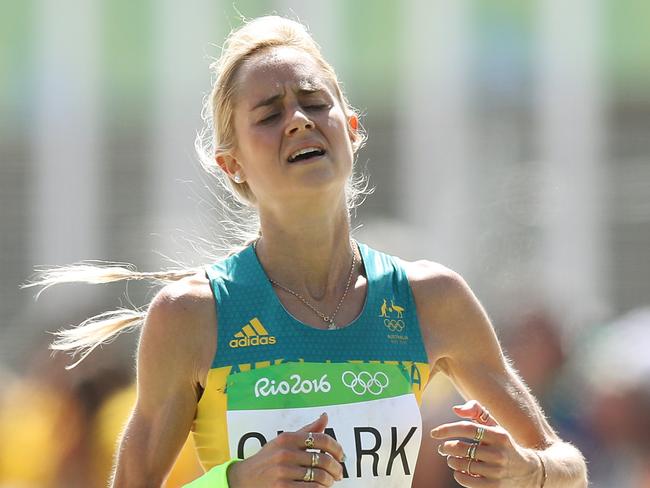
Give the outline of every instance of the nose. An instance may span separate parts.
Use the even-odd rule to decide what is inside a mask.
[[[292,135],[301,131],[314,128],[314,124],[312,120],[300,109],[296,109],[293,114],[287,126],[285,131],[286,135]]]

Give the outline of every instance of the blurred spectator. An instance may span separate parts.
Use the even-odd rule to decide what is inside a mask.
[[[523,314],[511,327],[506,327],[503,339],[503,347],[506,354],[533,394],[539,401],[543,408],[548,407],[549,396],[559,373],[564,363],[565,353],[558,325],[547,311],[540,309]]]
[[[69,361],[65,355],[49,356],[46,346],[39,342],[32,353],[25,355],[29,362],[25,367],[23,376],[1,375],[4,387],[0,399],[0,488],[105,488],[108,484],[119,436],[135,401],[135,393],[130,370],[101,354],[90,358],[81,366],[70,371],[64,369]],[[166,483],[167,488],[179,488],[202,472],[189,437]]]
[[[57,368],[53,367],[40,373],[35,372],[22,378],[18,377],[6,384],[0,402],[0,487],[39,488],[56,486],[62,474],[61,469],[76,451],[83,436],[84,424],[82,410],[74,393],[69,387],[60,381],[60,377],[56,372]]]
[[[650,389],[650,307],[631,312],[603,327],[591,329],[572,359],[565,390],[581,412],[582,441],[580,447],[589,461],[591,485],[595,488],[650,488]]]

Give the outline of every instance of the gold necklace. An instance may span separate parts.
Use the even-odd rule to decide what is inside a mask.
[[[344,292],[334,312],[331,316],[326,315],[320,311],[315,307],[301,295],[270,278],[268,278],[272,284],[293,295],[299,299],[322,319],[327,324],[328,330],[334,330],[338,328],[334,321],[335,318],[343,302],[347,295],[356,263],[356,252],[354,244],[351,241],[353,254],[352,263]],[[257,240],[253,242],[253,247],[256,253]]]

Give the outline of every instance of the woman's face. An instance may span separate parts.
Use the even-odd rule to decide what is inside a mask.
[[[347,117],[333,87],[323,70],[309,54],[293,48],[281,47],[260,52],[242,65],[235,81],[234,108],[235,147],[227,157],[221,159],[220,164],[227,160],[228,173],[240,170],[260,206],[280,204],[294,197],[315,197],[318,191],[331,195],[342,192],[352,169],[353,154],[350,127],[356,127],[356,118]]]

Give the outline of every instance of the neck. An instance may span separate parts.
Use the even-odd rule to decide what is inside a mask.
[[[292,208],[282,208],[282,212],[260,209],[260,217],[262,236],[256,246],[258,257],[269,277],[293,291],[318,302],[338,299],[345,288],[350,272],[353,251],[350,240],[350,225],[345,201],[343,198],[335,211],[330,207],[301,206]]]

